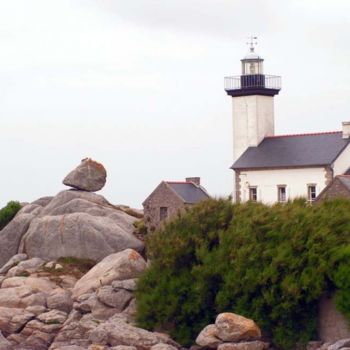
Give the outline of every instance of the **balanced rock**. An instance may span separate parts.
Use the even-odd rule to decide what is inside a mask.
[[[101,190],[104,186],[106,181],[106,171],[103,165],[89,158],[84,158],[79,166],[68,174],[63,181],[63,184],[77,189],[86,191],[93,192]]]

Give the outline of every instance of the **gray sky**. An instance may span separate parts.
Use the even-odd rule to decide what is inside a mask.
[[[61,183],[65,175],[87,156],[104,163],[108,174],[107,184],[101,192],[110,202],[140,207],[142,202],[161,180],[181,180],[188,176],[201,176],[203,184],[212,195],[229,195],[232,190],[232,172],[229,168],[232,162],[231,101],[223,90],[223,76],[240,74],[240,59],[246,54],[246,37],[252,34],[259,36],[258,52],[265,58],[265,74],[282,75],[282,91],[275,99],[276,134],[339,130],[342,121],[350,120],[350,0],[284,0],[4,0],[0,0],[0,152],[1,156],[0,207],[10,200],[31,201],[46,195],[53,195],[65,188]]]

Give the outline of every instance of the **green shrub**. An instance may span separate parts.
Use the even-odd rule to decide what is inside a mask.
[[[134,233],[139,236],[143,237],[143,236],[147,235],[147,228],[143,219],[134,222],[133,225],[135,228],[135,229]]]
[[[6,206],[1,209],[0,210],[0,230],[2,230],[14,217],[21,208],[21,206],[19,202],[15,201],[9,201]]]
[[[147,248],[152,264],[139,281],[137,295],[138,312],[137,317],[139,325],[149,329],[159,329],[168,331],[178,341],[184,345],[192,344],[201,329],[214,321],[217,314],[225,311],[237,313],[255,320],[267,336],[271,337],[276,345],[285,349],[291,348],[297,343],[305,343],[316,335],[317,308],[319,297],[325,292],[337,291],[336,298],[338,308],[350,319],[350,200],[335,200],[310,206],[303,200],[269,206],[257,203],[234,205],[228,200],[209,200],[196,206],[148,237]]]

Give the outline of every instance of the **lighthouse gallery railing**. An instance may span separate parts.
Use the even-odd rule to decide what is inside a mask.
[[[224,87],[226,91],[243,89],[256,88],[263,88],[281,90],[281,77],[272,75],[254,74],[255,75],[250,75],[232,76],[224,78]]]

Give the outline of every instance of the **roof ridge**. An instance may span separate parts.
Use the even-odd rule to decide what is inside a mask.
[[[193,184],[193,182],[181,181],[163,181],[169,184]]]
[[[342,131],[325,131],[327,132],[323,132],[305,133],[291,134],[277,135],[269,136],[265,137],[265,139],[274,138],[293,137],[304,136],[310,136],[325,135],[342,133]]]

